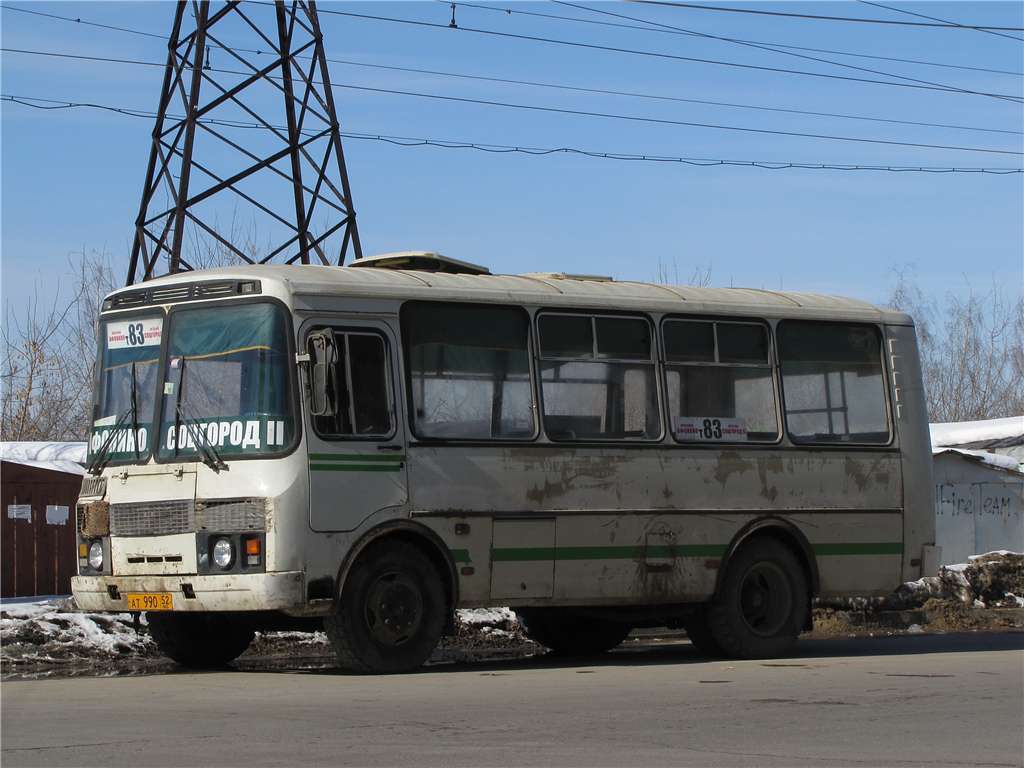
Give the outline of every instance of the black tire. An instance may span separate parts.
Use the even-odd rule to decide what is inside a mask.
[[[254,636],[253,627],[233,616],[214,613],[147,613],[146,617],[150,634],[163,654],[183,666],[204,669],[222,667],[242,654],[249,646]]]
[[[396,541],[372,545],[362,554],[350,572],[343,589],[338,612],[324,619],[324,626],[342,667],[360,673],[401,673],[415,670],[429,660],[445,628],[448,608],[441,576],[429,558],[417,547],[406,542]]]
[[[597,654],[606,652],[618,646],[630,634],[631,626],[627,624],[598,618],[578,615],[562,609],[544,608],[524,608],[515,610],[527,637],[548,648],[556,655],[564,656]]]
[[[726,655],[723,650],[713,636],[709,626],[706,608],[701,608],[697,613],[686,619],[683,625],[691,644],[700,655],[712,658],[720,658]]]
[[[766,658],[784,655],[793,649],[807,614],[809,597],[806,578],[802,567],[793,552],[777,540],[769,538],[758,538],[743,546],[730,560],[717,594],[707,609],[708,625],[712,638],[726,655],[739,658]]]

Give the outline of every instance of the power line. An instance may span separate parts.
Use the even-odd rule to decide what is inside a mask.
[[[444,149],[466,149],[498,154],[521,154],[537,156],[564,154],[600,159],[657,163],[675,163],[702,167],[711,166],[736,166],[760,168],[767,170],[800,169],[816,170],[945,173],[977,173],[1003,175],[1024,173],[1024,168],[925,166],[903,165],[869,165],[845,163],[811,163],[807,162],[742,160],[599,151],[566,146],[556,147],[541,147],[471,142],[458,140],[403,136],[387,134],[343,131],[343,138],[382,142],[405,147],[427,146]],[[47,111],[81,108],[90,108],[138,118],[155,118],[156,114],[151,111],[86,102],[74,102],[37,97],[2,94],[0,100]],[[200,123],[238,128],[268,130],[267,126],[252,122],[203,118]],[[168,115],[176,120],[183,117]]]
[[[958,23],[914,12],[875,2],[870,2],[867,0],[858,0],[864,4],[903,14],[945,23],[959,27],[969,29],[973,29]],[[1022,42],[1024,42],[1024,38],[1022,38],[989,29],[972,28],[977,31]]]
[[[895,78],[906,81],[940,87],[964,93],[977,95],[976,91],[946,84],[909,77],[893,73],[844,63],[822,58],[780,49],[767,45],[751,43],[732,38],[690,30],[658,22],[599,9],[592,8],[563,0],[552,0],[559,5],[563,5],[590,12],[639,22],[657,27],[678,31],[688,32],[705,39],[711,39],[740,45],[779,54],[858,71]]]
[[[330,63],[366,68],[499,83],[541,88],[673,102],[698,104],[731,108],[831,118],[980,132],[1022,135],[1022,131],[981,127],[846,114],[698,99],[620,90],[487,76],[384,64],[375,64],[343,59],[327,58]],[[10,10],[21,11],[60,20],[98,26],[103,28],[163,39],[163,36],[139,30],[93,23],[82,19],[59,16],[4,5],[0,7]],[[262,54],[261,50],[233,47],[234,51]],[[464,3],[456,3],[477,8],[499,9]],[[636,28],[651,31],[664,31],[654,28],[637,26]],[[225,48],[215,43],[208,43],[208,47],[219,49]],[[297,59],[308,59],[298,55]],[[520,11],[509,11],[515,13],[525,13]]]
[[[919,27],[954,29],[969,29],[981,31],[991,30],[1000,31],[1024,32],[1024,28],[982,25],[957,24],[948,22],[938,23],[900,21],[884,19],[834,16],[738,8],[711,6],[666,0],[631,0],[638,3],[702,10],[752,14],[813,20],[819,20]]]
[[[3,4],[0,9],[7,11],[12,11],[58,20],[72,22],[88,26],[100,28],[143,36],[157,38],[166,42],[168,36],[119,26],[104,24],[75,17],[69,17]]]
[[[566,46],[570,47],[696,63],[827,79],[926,90],[949,93],[959,93],[959,91],[948,88],[911,83],[882,80],[741,63],[694,57],[689,57],[647,50],[626,48],[574,41],[476,28],[459,25],[456,30],[491,36]],[[318,10],[322,14],[330,14],[354,18],[446,30],[452,29],[450,25],[411,19],[388,17],[322,8]],[[992,97],[1020,102],[1024,99],[1016,95],[972,90],[973,95]]]
[[[934,67],[1008,75],[1020,77],[1024,76],[1024,72],[906,58],[874,55],[856,52],[791,45],[775,42],[735,38],[742,42],[816,53],[822,53]],[[482,5],[470,2],[455,2],[457,6],[511,15],[522,15],[562,21],[680,36],[698,36],[697,33],[655,28],[638,24],[630,24],[552,14],[509,7],[501,7]],[[445,0],[434,1],[449,5]]]
[[[1024,135],[1023,131],[951,124],[946,124],[837,113],[811,111],[769,106],[716,101],[630,91],[569,85],[539,81],[522,80],[392,65],[378,64],[337,59],[328,59],[333,63],[351,66],[473,80],[596,94],[620,96],[652,100],[698,104],[714,106],[812,116],[937,128],[1017,135]]]
[[[655,124],[767,135],[915,148],[1022,156],[1024,152],[1009,150],[937,144],[790,131],[661,118],[555,107],[419,92],[342,83],[334,83],[333,87],[359,91],[420,98],[528,111]],[[133,64],[149,66],[165,66],[159,63],[135,60],[8,48],[0,48],[0,52],[17,53],[123,64]],[[241,76],[249,76],[246,72],[210,67],[210,71]]]

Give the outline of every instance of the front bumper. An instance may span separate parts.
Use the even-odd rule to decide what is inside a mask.
[[[155,593],[164,592],[174,594],[174,611],[257,611],[298,609],[304,606],[304,581],[302,572],[274,572],[254,574],[150,576],[77,576],[72,578],[72,592],[80,610],[127,612],[127,594],[140,592]]]

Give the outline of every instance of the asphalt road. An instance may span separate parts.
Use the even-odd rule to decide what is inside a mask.
[[[2,683],[2,761],[4,766],[197,766],[332,765],[457,766],[524,765],[591,766],[1022,766],[1024,749],[1024,632],[804,641],[797,656],[777,661],[704,661],[687,644],[618,651],[598,661],[540,659],[433,667],[417,675],[361,678],[331,671],[216,672],[106,678],[49,679]]]

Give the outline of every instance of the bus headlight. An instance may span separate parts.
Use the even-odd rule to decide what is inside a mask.
[[[231,541],[227,538],[222,537],[216,540],[212,549],[212,558],[215,564],[222,569],[226,569],[231,566],[233,559],[233,549]]]
[[[90,544],[88,552],[88,564],[93,570],[102,571],[104,558],[103,553],[103,546],[101,541],[95,540]]]

